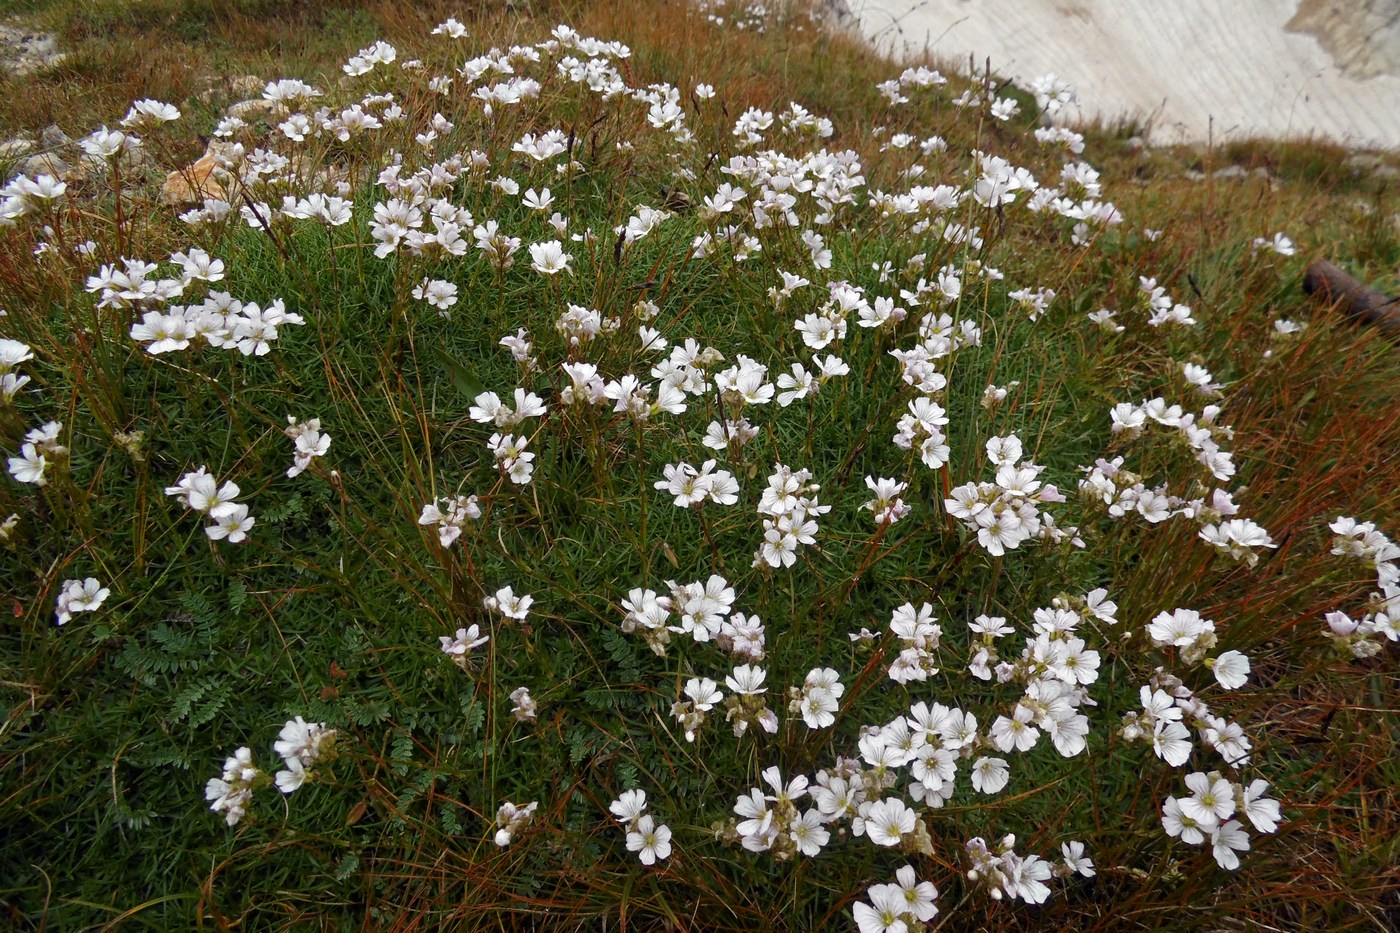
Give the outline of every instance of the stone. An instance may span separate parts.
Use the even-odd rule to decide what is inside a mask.
[[[16,162],[34,153],[35,146],[33,141],[24,137],[15,137],[0,144],[0,162],[5,163]]]
[[[266,82],[256,75],[245,74],[231,79],[229,83],[229,88],[231,93],[238,96],[262,95]]]
[[[231,105],[225,110],[225,115],[247,120],[272,111],[276,105],[272,101],[256,98],[241,101]]]
[[[223,171],[218,167],[217,156],[212,152],[207,152],[200,159],[181,170],[169,173],[161,189],[160,198],[163,204],[179,206],[193,204],[202,204],[205,199],[227,200],[227,191],[214,173]]]
[[[40,144],[44,150],[56,150],[73,144],[72,139],[60,128],[55,124],[50,124],[44,128],[40,135]]]
[[[53,35],[28,30],[13,20],[0,24],[0,66],[11,73],[20,76],[33,74],[60,64],[66,56],[58,50],[57,43]]]
[[[41,174],[48,174],[58,178],[67,180],[74,171],[74,166],[63,159],[55,153],[42,153],[37,155],[31,156],[24,161],[21,169],[23,173],[31,177],[36,177]]]

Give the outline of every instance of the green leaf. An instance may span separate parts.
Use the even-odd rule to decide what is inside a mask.
[[[465,397],[473,400],[485,391],[485,386],[466,366],[454,359],[442,348],[436,348],[436,356],[446,371],[449,378],[457,390]]]

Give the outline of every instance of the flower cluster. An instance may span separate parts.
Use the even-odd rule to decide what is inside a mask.
[[[12,371],[20,364],[34,359],[30,345],[15,340],[0,338],[0,399],[7,403],[11,403],[22,388],[31,381],[29,376],[18,374]]]
[[[440,545],[445,548],[450,547],[460,536],[468,520],[479,520],[483,514],[476,495],[467,496],[457,495],[436,500],[425,504],[418,520],[418,524],[426,526],[437,526]]]
[[[654,488],[665,491],[674,497],[673,504],[679,508],[699,508],[708,501],[721,505],[732,505],[738,501],[739,485],[733,474],[726,470],[716,470],[717,460],[711,459],[705,461],[699,469],[685,462],[666,465],[663,472],[665,478],[654,483]]]
[[[920,66],[878,86],[899,124],[873,127],[861,151],[824,148],[833,123],[801,105],[721,108],[714,87],[629,86],[628,48],[558,27],[545,41],[462,56],[442,75],[376,41],[343,65],[349,79],[372,76],[373,92],[337,102],[295,79],[267,84],[262,100],[218,124],[217,173],[226,193],[183,215],[208,247],[231,245],[224,259],[193,246],[158,263],[118,256],[87,278],[88,302],[129,328],[136,360],[207,346],[261,358],[301,315],[208,289],[242,274],[237,248],[327,245],[329,260],[352,255],[359,282],[385,288],[404,367],[446,332],[489,351],[497,391],[469,391],[470,449],[443,440],[441,408],[413,410],[425,429],[418,478],[466,470],[458,491],[409,492],[429,555],[403,555],[417,592],[455,596],[440,650],[468,674],[483,654],[491,674],[474,685],[491,710],[508,694],[522,749],[541,738],[531,683],[557,705],[588,677],[573,657],[629,662],[624,681],[671,700],[670,716],[626,725],[678,743],[665,754],[786,762],[759,773],[706,768],[696,783],[738,798],[716,838],[781,861],[857,847],[880,879],[908,856],[934,856],[929,810],[1007,811],[1048,771],[1118,738],[1183,770],[1197,753],[1231,775],[1248,763],[1251,741],[1225,714],[1252,672],[1248,656],[1227,648],[1235,620],[1150,607],[1125,583],[1130,631],[1097,577],[1118,579],[1115,548],[1147,526],[1186,519],[1185,545],[1253,566],[1277,546],[1266,529],[1240,514],[1224,395],[1241,374],[1207,368],[1207,356],[1151,354],[1149,339],[1194,340],[1192,311],[1145,275],[1122,307],[1089,313],[1095,339],[1143,353],[1123,378],[1143,402],[1118,404],[1083,430],[1114,438],[1079,482],[1080,502],[1066,503],[1051,469],[1060,417],[1010,354],[1023,336],[1090,330],[1063,281],[1013,282],[997,267],[1018,216],[1071,245],[1075,265],[1092,248],[1123,220],[1075,130],[1044,125],[1033,133],[1053,161],[1023,164],[914,130],[901,107],[948,80]],[[1211,848],[1227,868],[1248,845],[1240,815],[1270,833],[1280,817],[1261,780],[1244,787],[1214,772],[1186,776],[1191,796],[1165,802],[1166,832]],[[1339,517],[1333,551],[1375,569],[1378,588],[1360,619],[1329,612],[1327,624],[1341,652],[1366,658],[1400,635],[1400,550],[1370,524]],[[285,768],[268,776],[241,747],[205,789],[214,810],[236,825],[260,786],[296,791],[334,750],[336,731],[296,717],[273,745]],[[1063,862],[1018,853],[1011,837],[970,840],[955,861],[988,897],[1043,904],[1054,880],[1095,874],[1081,841],[1062,843]],[[938,890],[908,863],[869,888],[852,909],[861,932],[918,930],[936,916]],[[606,631],[606,652],[583,640],[569,648],[567,683],[553,684],[526,664],[557,649],[550,639],[620,593],[621,628],[666,658],[654,676],[633,669],[635,643]],[[241,543],[255,523],[237,485],[198,468],[164,491],[207,518],[207,537]],[[584,539],[569,513],[607,498],[619,520],[602,526],[622,550],[608,595],[580,589],[598,564],[549,571]],[[631,198],[580,214],[612,160],[640,167],[662,157],[669,176],[654,207]],[[634,788],[608,807],[644,866],[668,860],[673,836]],[[0,223],[56,221],[64,182],[20,176],[0,190]],[[43,486],[67,454],[53,421],[28,433],[9,470],[18,481]],[[952,119],[1009,121],[1025,104],[978,85],[952,100]],[[331,447],[319,420],[286,417],[295,478]],[[745,302],[708,316],[710,299],[677,298],[683,275],[718,293],[758,265]],[[57,622],[100,606],[110,591],[90,578],[63,581]],[[13,371],[34,356],[27,343],[0,339],[0,397],[10,404],[30,379]],[[536,816],[538,805],[503,802],[494,816],[495,844],[508,846]],[[114,173],[139,138],[104,129],[83,142]],[[1048,74],[1031,88],[1046,120],[1074,103],[1074,89]],[[492,577],[534,581],[554,624],[535,627],[533,595],[474,589]],[[590,96],[580,113],[605,115],[604,146],[547,106]],[[180,116],[169,104],[137,100],[122,126],[147,130]],[[931,543],[934,577],[885,560]],[[283,367],[285,359],[245,365],[237,390]],[[1099,704],[1126,713],[1115,735],[1092,715]],[[915,697],[945,679],[958,707]],[[689,583],[649,576],[658,553]],[[551,816],[569,824],[584,793],[558,803]],[[1148,431],[1161,435],[1161,451],[1124,449]],[[451,18],[432,34],[461,40],[467,29]],[[1133,462],[1171,465],[1148,479],[1126,466]],[[710,159],[708,139],[729,143],[726,160]],[[459,603],[462,590],[480,593],[484,612]],[[1253,245],[1289,255],[1283,235]],[[683,511],[655,512],[656,490]],[[482,306],[483,289],[501,293],[498,309]],[[831,435],[866,433],[833,451]],[[639,509],[636,537],[617,530]],[[1012,586],[978,588],[1009,571]],[[115,439],[135,451],[139,431]]]
[[[59,422],[48,422],[42,426],[28,431],[24,436],[24,442],[19,456],[8,458],[8,470],[17,481],[43,487],[48,481],[46,472],[50,465],[65,463],[69,453],[68,448],[57,441],[64,426]]]
[[[778,860],[788,859],[799,853],[809,857],[817,856],[829,841],[831,834],[824,826],[831,821],[816,805],[800,811],[797,802],[809,794],[810,780],[801,774],[787,782],[783,782],[779,769],[775,765],[764,770],[762,777],[772,792],[766,795],[761,788],[753,788],[738,798],[733,809],[741,820],[727,828],[726,833],[749,851],[760,852],[770,851]]]
[[[944,502],[949,515],[961,521],[969,532],[976,534],[978,542],[990,555],[1000,556],[1034,537],[1057,542],[1067,540],[1079,547],[1083,546],[1076,528],[1061,529],[1055,525],[1053,517],[1040,511],[1039,504],[1064,502],[1064,498],[1055,485],[1041,482],[1038,478],[1045,468],[1023,458],[1022,442],[1016,434],[990,438],[986,443],[987,458],[997,471],[992,482],[970,483],[954,488]]]
[[[483,599],[483,607],[488,610],[498,612],[504,617],[518,621],[524,621],[527,617],[534,600],[532,596],[526,594],[516,595],[511,586],[505,586]]]
[[[931,881],[919,881],[913,867],[907,864],[896,870],[894,882],[873,885],[866,891],[869,903],[857,902],[852,909],[860,933],[906,933],[930,922],[939,913],[935,903],[939,893]]]
[[[69,621],[75,613],[96,611],[110,594],[110,589],[101,585],[100,581],[95,578],[89,577],[82,580],[65,580],[56,602],[56,624],[62,625]]]
[[[924,681],[931,675],[938,673],[934,652],[939,648],[942,629],[937,623],[931,604],[923,603],[917,610],[911,603],[905,603],[894,610],[889,625],[890,630],[900,641],[900,653],[887,669],[888,678],[904,685],[911,681]]]
[[[703,725],[707,715],[724,698],[715,681],[706,677],[693,677],[688,679],[683,689],[687,700],[679,700],[672,704],[671,714],[683,729],[686,741],[693,743],[699,730]]]
[[[1150,315],[1147,323],[1154,328],[1169,324],[1187,326],[1196,324],[1189,306],[1176,302],[1168,293],[1165,287],[1158,284],[1155,278],[1141,276],[1139,283],[1140,292],[1146,296],[1146,301]]]
[[[807,673],[802,688],[789,688],[789,711],[800,715],[810,729],[828,728],[834,725],[840,699],[846,689],[839,679],[839,672],[831,668],[816,668]]]
[[[1334,534],[1330,553],[1359,561],[1376,574],[1378,591],[1372,594],[1367,609],[1359,619],[1354,619],[1346,612],[1335,610],[1326,614],[1327,633],[1342,656],[1359,658],[1372,657],[1380,652],[1383,644],[1375,636],[1380,635],[1393,642],[1400,641],[1400,548],[1370,522],[1359,522],[1348,516],[1340,516],[1329,525]]]
[[[626,842],[628,850],[637,853],[642,864],[650,866],[669,857],[672,851],[670,827],[660,824],[647,812],[646,792],[637,788],[625,792],[609,804],[609,810],[626,831]]]
[[[1220,867],[1229,870],[1237,869],[1241,863],[1236,853],[1250,849],[1249,837],[1243,822],[1231,817],[1242,816],[1260,833],[1274,833],[1281,819],[1279,803],[1264,796],[1270,787],[1266,781],[1256,779],[1247,786],[1232,782],[1213,771],[1208,773],[1197,772],[1185,776],[1185,782],[1191,794],[1187,798],[1167,797],[1162,812],[1162,826],[1168,835],[1192,845],[1210,844],[1213,856]]]
[[[288,426],[284,431],[287,437],[293,441],[293,464],[287,471],[287,477],[292,478],[306,471],[313,459],[324,456],[328,452],[331,442],[331,437],[322,431],[320,420],[316,418],[303,422],[288,414]]]
[[[1191,755],[1191,729],[1195,729],[1200,745],[1214,750],[1229,768],[1238,768],[1247,763],[1252,744],[1239,725],[1213,713],[1207,703],[1197,696],[1174,675],[1160,669],[1139,692],[1141,712],[1124,714],[1120,734],[1126,741],[1150,743],[1155,754],[1169,765],[1180,768]],[[1236,659],[1227,659],[1226,664],[1237,663]]]
[[[277,788],[285,794],[291,793],[316,776],[313,769],[315,765],[333,755],[337,732],[333,729],[328,729],[324,723],[307,723],[300,715],[285,723],[274,746],[274,752],[284,760],[285,769],[276,773],[274,778]]]
[[[773,473],[769,476],[757,512],[762,516],[763,542],[754,558],[754,567],[764,564],[773,568],[794,566],[799,546],[815,544],[818,527],[816,519],[830,511],[832,506],[821,504],[817,497],[821,485],[811,483],[812,473],[805,469],[794,471],[781,463],[775,463]]]
[[[917,450],[921,461],[930,469],[937,470],[947,464],[951,451],[942,429],[949,421],[946,411],[939,405],[925,396],[909,401],[907,413],[901,416],[897,425],[898,431],[892,440],[896,447],[905,450]],[[1005,390],[1001,390],[1001,398],[1005,398]]]
[[[131,325],[130,337],[144,344],[147,352],[153,355],[187,349],[193,340],[200,339],[215,348],[238,350],[243,356],[265,356],[278,339],[280,327],[305,324],[300,314],[287,312],[280,298],[264,308],[253,302],[241,302],[225,292],[213,292],[201,304],[170,308],[168,312],[146,311],[140,322]]]
[[[1148,634],[1154,644],[1160,647],[1176,649],[1180,660],[1188,664],[1202,663],[1211,670],[1220,686],[1228,690],[1237,689],[1245,684],[1250,668],[1248,657],[1236,650],[1226,651],[1213,658],[1205,657],[1216,645],[1215,623],[1188,609],[1177,609],[1170,613],[1164,612],[1157,615],[1148,627]]]
[[[513,840],[533,819],[539,803],[535,801],[523,806],[519,806],[507,800],[498,808],[495,818],[496,832],[494,838],[495,844],[500,847],[508,846]]]
[[[195,471],[185,474],[176,485],[164,488],[165,494],[174,497],[188,509],[207,515],[213,521],[204,529],[211,540],[227,539],[230,543],[239,543],[247,539],[247,533],[256,523],[246,504],[236,502],[241,487],[231,481],[225,481],[222,485],[202,466]]]
[[[245,815],[255,789],[268,783],[268,778],[253,762],[250,748],[245,746],[240,748],[226,760],[220,777],[212,778],[206,784],[205,792],[207,800],[212,801],[210,810],[224,813],[227,825],[231,827],[238,824]]]
[[[1023,900],[1028,903],[1039,904],[1047,900],[1051,892],[1046,882],[1056,876],[1067,877],[1077,873],[1090,878],[1096,874],[1092,860],[1085,857],[1083,844],[1075,840],[1062,844],[1063,861],[1057,865],[1033,854],[1020,857],[1014,850],[1016,837],[1009,834],[1001,839],[993,851],[980,836],[969,840],[965,847],[973,867],[967,871],[967,877],[985,889],[993,899]]]
[[[316,776],[311,768],[333,756],[337,732],[322,723],[307,723],[301,716],[285,723],[274,746],[274,752],[282,758],[286,767],[271,778],[254,763],[250,748],[242,747],[226,760],[221,776],[208,780],[205,790],[206,799],[211,802],[210,810],[224,813],[227,825],[234,826],[245,816],[255,790],[273,783],[284,794],[291,793]]]

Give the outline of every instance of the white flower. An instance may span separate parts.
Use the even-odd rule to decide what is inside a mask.
[[[860,933],[908,933],[910,925],[902,918],[908,909],[903,895],[896,886],[886,885],[875,885],[868,890],[870,905],[860,900],[854,904],[853,911]]]
[[[205,530],[209,539],[214,540],[226,539],[231,543],[241,543],[247,539],[247,532],[256,524],[256,519],[250,515],[247,504],[233,503],[224,513],[217,516],[214,524],[206,526]]]
[[[1162,817],[1163,830],[1171,837],[1179,837],[1184,842],[1195,845],[1202,843],[1205,839],[1204,834],[1196,821],[1183,812],[1178,798],[1170,797],[1164,802]]]
[[[7,372],[19,364],[33,359],[32,350],[30,346],[19,341],[10,339],[0,339],[0,372]]]
[[[443,280],[425,278],[422,283],[414,288],[412,294],[415,299],[422,300],[442,311],[446,311],[458,302],[458,287],[453,283]]]
[[[573,258],[563,251],[562,242],[555,240],[530,245],[529,250],[532,261],[532,267],[541,274],[552,275],[562,271],[567,272],[572,271],[569,264]]]
[[[1198,772],[1187,775],[1185,779],[1188,788],[1192,790],[1192,795],[1181,800],[1180,804],[1182,812],[1203,827],[1213,827],[1226,820],[1235,812],[1236,803],[1231,783],[1220,777]]]
[[[43,486],[47,481],[44,474],[48,461],[33,443],[26,443],[21,447],[21,456],[8,458],[8,469],[12,476],[19,482]]]
[[[864,828],[872,843],[882,846],[894,846],[900,844],[904,837],[915,830],[916,814],[903,801],[896,798],[887,798],[869,805],[864,817]]]
[[[1002,790],[1009,781],[1009,769],[1006,761],[999,758],[979,757],[973,766],[971,780],[975,790],[985,794],[994,794]]]
[[[289,794],[302,786],[309,777],[305,767],[299,759],[292,758],[285,760],[285,770],[278,771],[274,776],[275,784],[282,793]]]
[[[800,853],[808,857],[815,857],[830,840],[830,832],[824,826],[823,815],[816,807],[805,811],[789,825],[788,833]]]
[[[1268,833],[1275,832],[1281,819],[1279,801],[1264,798],[1270,785],[1262,779],[1256,779],[1246,788],[1242,790],[1240,809],[1258,831]]]
[[[1185,763],[1191,752],[1190,734],[1186,727],[1179,722],[1158,719],[1154,724],[1153,741],[1154,752],[1171,766],[1178,767]]]
[[[1242,825],[1237,821],[1231,821],[1210,831],[1209,835],[1212,847],[1212,854],[1220,867],[1229,870],[1237,869],[1240,863],[1236,851],[1248,851],[1250,847],[1249,838]]]
[[[1016,434],[1003,437],[992,437],[987,441],[985,446],[988,457],[992,463],[999,466],[1006,465],[1014,466],[1022,457],[1023,453],[1022,443]]]
[[[300,715],[285,723],[274,746],[274,752],[290,764],[294,760],[307,767],[312,766],[329,752],[333,746],[337,735],[336,730],[328,729],[324,723],[308,723]]]
[[[665,860],[671,853],[671,830],[663,824],[658,825],[650,815],[646,814],[638,818],[634,828],[627,834],[627,847],[629,851],[638,852],[640,861],[645,865],[653,865],[658,859]]]
[[[609,805],[609,810],[620,823],[631,824],[645,812],[646,806],[646,791],[639,789],[627,790]]]
[[[1271,250],[1281,256],[1288,257],[1295,255],[1297,250],[1293,241],[1282,232],[1274,233],[1272,239],[1262,237],[1254,239],[1251,244],[1253,253],[1261,249]]]
[[[1149,633],[1155,643],[1162,646],[1190,647],[1203,635],[1214,630],[1214,623],[1209,620],[1203,620],[1198,612],[1186,609],[1176,609],[1171,613],[1163,612],[1158,614],[1149,625]]]
[[[464,657],[469,651],[489,641],[489,636],[481,634],[478,625],[474,624],[466,628],[459,628],[456,632],[454,637],[444,636],[439,636],[443,653],[459,658]]]
[[[96,159],[114,159],[129,151],[141,146],[141,140],[136,136],[109,129],[105,126],[79,141],[80,145],[86,154]]]
[[[522,199],[522,203],[527,209],[541,211],[549,210],[553,203],[553,197],[548,187],[537,192],[532,188],[527,190]]]
[[[800,708],[803,719],[807,726],[814,729],[831,727],[835,721],[835,714],[839,708],[839,702],[830,690],[819,687],[808,689],[800,701]]]
[[[1065,866],[1069,871],[1087,877],[1094,877],[1096,873],[1092,860],[1084,856],[1085,848],[1084,842],[1070,841],[1061,844],[1061,849]]]
[[[466,37],[468,33],[464,25],[454,17],[450,17],[431,31],[431,35],[445,35],[454,39],[458,39]]]
[[[1244,685],[1250,671],[1250,663],[1248,657],[1239,651],[1231,650],[1221,654],[1212,662],[1208,662],[1217,681],[1224,689],[1231,690],[1237,689]]]
[[[717,683],[709,678],[690,678],[685,685],[684,692],[691,702],[694,709],[699,712],[708,712],[722,700],[722,694],[719,690]]]
[[[908,864],[897,869],[895,886],[904,900],[906,911],[913,914],[920,923],[929,923],[938,912],[935,902],[939,893],[934,884],[928,881],[918,881],[914,868]]]
[[[534,601],[532,596],[524,594],[517,597],[509,585],[500,589],[492,596],[486,597],[483,602],[485,608],[496,610],[508,618],[524,621],[528,615],[529,610]]]
[[[62,625],[69,621],[74,613],[96,611],[110,594],[110,590],[102,585],[96,578],[89,577],[82,580],[65,580],[56,604],[57,625]]]
[[[733,673],[726,677],[726,683],[733,693],[748,696],[759,695],[767,692],[764,682],[766,678],[766,672],[762,667],[747,665],[742,665],[734,668]]]
[[[532,721],[536,719],[537,711],[537,703],[533,700],[527,687],[521,686],[510,693],[510,698],[515,705],[511,711],[517,721]]]
[[[148,99],[142,99],[134,102],[125,117],[121,122],[122,126],[128,128],[140,128],[144,126],[151,126],[180,119],[180,110],[170,104]]]
[[[1034,714],[1028,707],[1018,704],[1012,717],[999,716],[990,728],[989,737],[997,748],[1004,752],[1010,752],[1013,748],[1018,751],[1027,751],[1035,745],[1040,735],[1039,731],[1031,723]]]

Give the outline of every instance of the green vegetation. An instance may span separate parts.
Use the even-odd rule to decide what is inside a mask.
[[[73,50],[51,73],[0,81],[4,133],[115,128],[135,98],[169,101],[182,118],[140,127],[138,153],[79,159],[63,193],[21,193],[0,236],[0,337],[31,349],[7,371],[30,378],[0,408],[8,474],[0,478],[0,578],[13,618],[0,631],[0,915],[17,929],[456,925],[476,929],[854,930],[853,910],[905,863],[939,888],[937,923],[951,929],[1382,928],[1397,908],[1397,649],[1371,596],[1393,562],[1335,554],[1329,522],[1350,515],[1394,536],[1400,423],[1395,347],[1301,297],[1304,259],[1329,256],[1388,286],[1400,246],[1384,176],[1343,170],[1325,145],[1256,143],[1224,152],[1130,151],[1115,130],[1086,131],[1082,156],[1034,137],[1046,94],[953,74],[946,85],[908,74],[792,8],[750,19],[711,5],[570,3],[463,13],[448,5],[33,1],[25,11]],[[922,828],[885,847],[840,816],[819,855],[742,848],[736,803],[776,765],[784,779],[841,773],[916,810]],[[1254,831],[1237,869],[1163,831],[1163,806],[1189,795],[1187,773],[1269,782],[1285,819],[1276,834]],[[909,766],[858,762],[868,726],[892,735],[917,702],[975,713],[978,738],[948,753],[959,771],[949,799],[919,804]],[[1161,666],[1253,744],[1246,763],[1189,711],[1191,758],[1175,768],[1122,729]],[[1046,903],[988,897],[966,843],[1011,834],[1017,853],[1059,862],[1062,842],[1084,841],[1095,877],[1050,880]],[[1038,622],[1046,645],[1080,639],[1099,666],[1072,704],[1089,722],[1086,748],[1064,755],[1048,734],[1047,666],[1034,656]],[[998,473],[989,439],[1016,437],[1023,493],[972,488],[993,509],[1021,509],[993,547],[949,500]],[[272,786],[279,729],[296,716],[335,730],[334,747],[291,794]],[[161,185],[213,140],[227,209],[162,204]],[[793,526],[760,500],[778,465],[810,472],[810,539],[763,551]],[[634,788],[672,834],[670,853],[644,866],[608,806]],[[211,812],[205,785],[242,746],[261,770],[246,815]],[[244,73],[314,85],[213,134]],[[667,472],[712,460],[736,482],[735,499],[678,508]],[[946,409],[946,456],[891,442],[918,400]],[[1078,487],[1102,457],[1142,480],[1118,516]],[[799,707],[804,679],[829,667],[844,688],[831,724],[813,729]],[[1006,618],[998,657],[1019,667],[1009,682],[974,677],[981,615]],[[1026,701],[1044,733],[1029,751],[997,751],[992,724]],[[1194,646],[1154,644],[1153,620],[1189,608],[1215,624]],[[1266,535],[1229,553],[1208,540],[1225,521],[1217,489]],[[929,604],[942,632],[914,644],[889,628],[901,604]],[[687,722],[673,709],[693,679],[710,678],[727,700]],[[192,494],[201,466],[255,519],[242,541],[234,512]],[[669,586],[732,586],[732,608],[686,611]],[[1232,650],[1249,656],[1248,683],[1226,691],[1204,662]],[[109,593],[58,626],[67,582],[92,578]],[[1358,657],[1323,618],[1336,610],[1377,628]],[[705,445],[707,427],[745,417],[759,433],[747,443]],[[662,626],[627,616],[645,589],[675,599]],[[397,53],[351,78],[339,65],[380,38]],[[1005,790],[974,790],[975,760],[1009,761]],[[446,510],[475,496],[456,540],[425,506]],[[1115,430],[1110,411],[1152,400],[1139,430]],[[539,807],[498,845],[504,802]],[[514,410],[533,392],[544,413],[493,418],[486,391]],[[767,694],[739,697],[742,665],[763,667]],[[1252,244],[1281,230],[1302,247],[1291,257]],[[1224,162],[1270,169],[1269,178],[1210,176]],[[904,650],[939,670],[886,676]],[[898,499],[909,512],[882,521],[867,502]],[[1031,203],[1036,187],[1060,187],[1067,204]],[[470,36],[429,35],[454,12]],[[1085,598],[1100,587],[1117,606],[1116,621]],[[909,102],[893,105],[876,86],[892,79]],[[1022,111],[1004,122],[990,112],[999,97]]]

